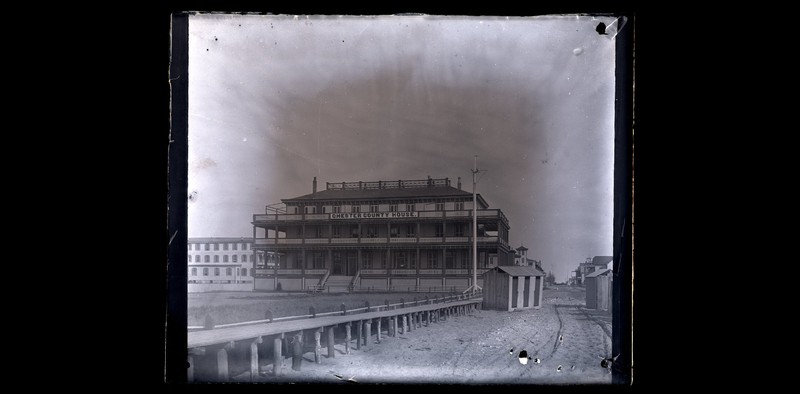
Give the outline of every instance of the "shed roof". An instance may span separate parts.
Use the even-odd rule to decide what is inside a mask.
[[[499,266],[495,268],[508,274],[512,276],[546,276],[543,272],[539,270],[534,267],[510,266]]]
[[[587,278],[597,277],[598,276],[605,275],[611,272],[611,270],[609,269],[603,269],[594,272],[585,276]]]

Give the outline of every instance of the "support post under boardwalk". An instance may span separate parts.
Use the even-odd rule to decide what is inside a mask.
[[[371,319],[365,323],[365,346],[367,346],[371,345]]]
[[[260,335],[258,338],[251,343],[250,348],[250,369],[251,381],[253,381],[258,377],[259,373],[258,347],[259,343],[260,344],[264,341]]]
[[[381,328],[382,318],[378,318],[376,323],[377,327],[377,330],[376,343],[380,343],[381,341]]]
[[[387,336],[391,337],[395,336],[393,330],[393,317],[389,317],[387,323]]]
[[[292,369],[296,371],[300,371],[302,362],[302,344],[301,342],[302,338],[302,334],[299,333],[294,335],[292,343]]]
[[[320,364],[321,364],[321,333],[322,327],[314,332],[315,344],[315,348],[314,357],[315,363]]]
[[[187,369],[187,382],[193,382],[194,380],[194,358],[190,353],[187,357],[188,368]]]
[[[362,322],[360,319],[357,325],[357,338],[356,349],[359,350],[361,349],[362,333],[363,320]]]
[[[330,326],[327,330],[327,342],[328,354],[328,358],[334,358],[335,356],[335,351],[334,332],[335,326]]]
[[[398,323],[399,316],[394,316],[393,319],[393,326],[394,336],[397,336],[398,334]]]
[[[408,315],[407,313],[409,325],[409,331],[413,331],[415,327],[414,328],[414,324],[413,317],[414,319],[414,314],[410,313]]]
[[[216,355],[217,357],[217,376],[218,380],[223,381],[227,381],[229,376],[228,359],[228,350],[233,348],[233,342],[227,344],[218,350]]]
[[[351,324],[352,323],[348,322],[345,327],[346,332],[345,343],[345,354],[350,354],[351,331]]]
[[[281,337],[276,337],[273,342],[273,376],[279,377],[282,369],[283,361],[282,350],[283,340]]]
[[[402,315],[402,332],[403,334],[407,334],[408,330],[407,319],[406,314]]]

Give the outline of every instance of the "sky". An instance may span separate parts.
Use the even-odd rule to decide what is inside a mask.
[[[510,244],[529,248],[528,257],[538,260],[562,282],[587,257],[612,254],[615,36],[596,33],[598,22],[614,26],[614,18],[585,16],[499,17],[384,16],[193,15],[189,24],[189,237],[252,237],[252,214],[264,213],[265,205],[311,192],[313,176],[318,178],[318,190],[323,190],[326,182],[450,178],[454,187],[461,176],[464,190],[470,191],[475,154],[481,172],[476,189],[492,208],[501,208],[511,223]]]

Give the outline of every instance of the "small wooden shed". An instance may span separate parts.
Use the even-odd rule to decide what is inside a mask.
[[[484,273],[483,290],[483,309],[510,311],[529,308],[540,309],[542,302],[542,293],[545,274],[534,267],[504,266],[497,266]]]
[[[610,303],[612,292],[612,270],[608,269],[601,269],[585,276],[586,302],[586,308],[590,309],[609,310]]]

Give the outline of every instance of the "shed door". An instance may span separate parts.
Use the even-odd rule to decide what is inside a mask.
[[[518,307],[518,301],[517,303],[518,298],[517,294],[518,294],[519,281],[517,279],[519,278],[511,276],[512,280],[511,303],[512,309]]]
[[[527,308],[531,307],[530,302],[531,277],[525,275],[524,280],[525,278],[524,284],[523,305],[526,309]]]

